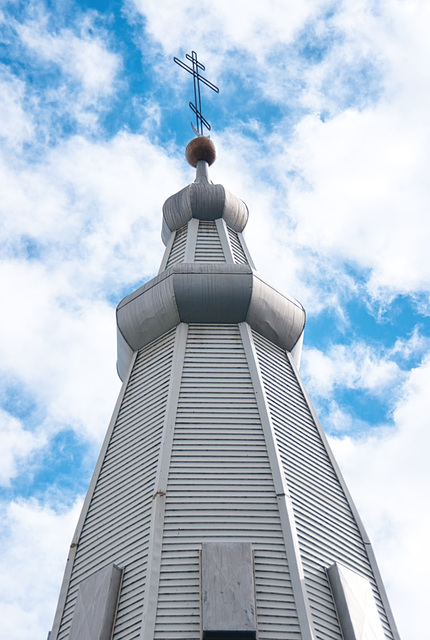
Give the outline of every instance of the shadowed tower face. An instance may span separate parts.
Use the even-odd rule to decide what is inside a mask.
[[[297,372],[306,314],[299,303],[275,290],[256,272],[242,235],[249,214],[246,205],[222,186],[211,183],[207,169],[216,156],[210,139],[198,137],[187,146],[187,159],[196,169],[196,180],[164,203],[162,238],[167,246],[158,275],[118,304],[118,371],[123,384],[70,550],[50,640],[220,640],[224,639],[295,640],[370,640],[399,639],[370,545]]]

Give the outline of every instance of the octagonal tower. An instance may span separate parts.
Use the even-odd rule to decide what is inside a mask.
[[[249,217],[246,205],[222,186],[211,182],[208,170],[216,155],[210,139],[200,136],[187,145],[187,159],[196,169],[196,180],[166,201],[163,208],[163,240],[166,247],[159,274],[120,302],[117,309],[118,343],[118,371],[123,384],[72,543],[50,640],[222,640],[226,639],[293,640],[399,640],[368,538],[337,467],[298,372],[305,317],[302,305],[279,292],[256,272],[242,234]]]

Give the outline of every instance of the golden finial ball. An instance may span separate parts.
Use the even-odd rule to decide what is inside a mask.
[[[211,139],[205,136],[198,136],[189,142],[185,150],[185,156],[187,161],[192,167],[196,167],[199,160],[204,160],[210,165],[212,165],[216,158],[216,149],[214,144]]]

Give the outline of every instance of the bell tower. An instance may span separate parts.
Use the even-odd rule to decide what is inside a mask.
[[[50,640],[301,640],[399,640],[397,631],[369,541],[299,375],[300,354],[306,315],[299,302],[277,291],[256,271],[242,234],[248,220],[248,207],[222,185],[212,183],[208,173],[217,153],[211,139],[200,135],[187,146],[186,159],[196,170],[196,180],[164,203],[162,236],[166,249],[158,275],[118,303],[118,369],[123,385],[98,461],[71,547]]]

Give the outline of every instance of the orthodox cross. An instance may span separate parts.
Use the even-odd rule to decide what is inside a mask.
[[[204,84],[217,93],[219,93],[219,88],[205,78],[204,76],[200,75],[199,70],[205,71],[205,66],[198,61],[196,52],[192,51],[191,55],[187,53],[186,56],[187,60],[192,61],[192,68],[174,56],[174,62],[191,74],[193,75],[194,93],[194,104],[190,100],[189,105],[196,117],[196,128],[191,122],[191,127],[197,136],[203,135],[203,126],[205,126],[210,132],[211,126],[207,120],[203,117],[202,113],[201,102],[200,83]]]

